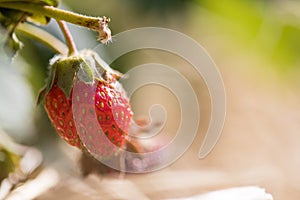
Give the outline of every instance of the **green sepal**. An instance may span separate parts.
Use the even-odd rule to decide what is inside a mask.
[[[43,88],[39,91],[37,100],[36,105],[37,106],[43,103],[45,98],[46,92],[46,87]]]
[[[49,80],[54,80],[53,76],[53,72],[55,69],[55,76],[57,79],[57,84],[59,88],[63,91],[67,98],[69,98],[75,81],[75,77],[76,77],[81,81],[87,84],[92,84],[94,81],[94,75],[93,70],[89,64],[85,61],[84,56],[80,55],[74,55],[64,58],[60,59],[55,62],[51,68],[52,74],[51,76],[50,74],[51,79]],[[53,81],[48,84],[49,89],[46,90],[48,91],[52,88],[53,82]]]
[[[108,73],[112,75],[116,80],[120,79],[122,76],[124,79],[124,75],[118,71],[112,69],[97,53],[91,51],[91,55],[93,60],[95,61],[95,67],[97,72],[101,74],[101,79],[102,77],[103,79],[102,75],[105,73]],[[99,77],[98,75],[97,77]]]
[[[96,79],[99,80],[105,81],[104,75],[108,73],[114,78],[118,78],[121,74],[111,69],[96,53],[91,50],[83,50],[71,56],[61,55],[55,56],[50,62],[50,71],[46,86],[40,93],[38,99],[38,104],[43,102],[46,94],[50,91],[55,83],[64,93],[67,99],[69,98],[76,79],[85,83],[86,84],[93,84]]]
[[[74,57],[70,57],[57,62],[56,64],[56,68],[57,84],[64,93],[67,98],[69,98],[74,84],[76,71],[77,71],[78,67],[80,64],[78,60],[73,58]]]
[[[50,63],[50,69],[48,78],[46,84],[46,93],[48,93],[52,87],[55,81],[56,75],[56,70],[57,66],[54,62],[54,65],[50,60],[51,65]]]
[[[44,100],[47,93],[49,92],[53,85],[55,80],[56,74],[56,67],[55,63],[53,64],[51,60],[50,62],[50,69],[48,77],[46,81],[46,85],[41,89],[38,95],[36,106],[37,104],[37,106],[45,102],[44,101]],[[57,58],[58,57],[53,58],[56,60]]]
[[[81,63],[80,61],[79,69],[77,75],[78,79],[83,82],[87,84],[92,84],[94,81],[94,77],[93,68],[92,70],[91,65],[88,64],[85,60],[81,58]]]

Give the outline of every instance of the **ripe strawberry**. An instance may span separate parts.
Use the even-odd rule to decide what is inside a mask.
[[[66,141],[70,144],[79,148],[82,148],[82,144],[80,139],[77,133],[75,123],[73,118],[72,105],[72,101],[71,96],[67,99],[64,93],[56,83],[55,83],[45,97],[45,108],[50,120],[52,123],[58,134]]]
[[[127,135],[132,117],[132,111],[128,100],[122,88],[119,88],[120,84],[101,80],[97,80],[94,85],[88,85],[81,81],[76,81],[74,87],[76,92],[73,91],[74,120],[77,125],[77,131],[80,136],[82,142],[86,148],[94,157],[98,158],[102,156],[107,157],[116,152],[118,148],[123,146]]]
[[[121,85],[116,79],[121,75],[113,70],[106,64],[92,51],[86,50],[76,55],[65,57],[60,56],[53,59],[51,66],[50,78],[45,89],[40,96],[45,98],[45,108],[51,121],[59,135],[70,144],[79,148],[97,158],[107,158],[118,151],[119,147],[123,147],[125,142],[132,117],[132,113],[129,101]]]

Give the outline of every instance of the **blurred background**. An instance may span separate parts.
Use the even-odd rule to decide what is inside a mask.
[[[130,0],[105,1],[101,0],[63,0],[61,7],[73,10],[79,13],[96,16],[108,16],[112,19],[110,25],[113,35],[129,29],[148,26],[174,29],[187,35],[194,39],[205,48],[217,65],[223,78],[227,96],[227,116],[221,137],[214,149],[205,159],[199,160],[197,156],[199,148],[207,129],[210,117],[210,100],[208,91],[202,79],[194,74],[192,67],[176,56],[161,51],[149,50],[136,51],[123,56],[113,63],[112,67],[124,73],[136,65],[151,62],[157,62],[172,66],[183,74],[189,80],[195,91],[200,104],[201,118],[198,136],[187,153],[171,166],[161,171],[144,175],[128,175],[124,178],[129,181],[133,188],[149,199],[157,199],[181,197],[234,186],[254,185],[263,187],[277,199],[300,199],[300,176],[299,172],[300,162],[300,81],[300,2],[289,0],[276,1],[262,0],[166,0],[162,1]],[[38,147],[44,154],[44,165],[48,165],[60,170],[60,177],[69,177],[56,185],[52,192],[44,193],[39,199],[55,199],[60,194],[73,199],[87,198],[92,193],[71,189],[75,184],[72,177],[78,175],[75,153],[67,153],[75,151],[61,140],[52,127],[42,107],[35,104],[38,91],[43,87],[47,74],[48,61],[55,53],[40,44],[20,35],[25,46],[20,52],[12,64],[1,56],[0,77],[0,126],[18,142]],[[149,107],[154,103],[160,103],[166,106],[166,110],[171,113],[163,130],[171,136],[175,133],[180,121],[178,103],[172,94],[158,87],[145,87],[143,91],[139,91],[130,99],[136,116],[147,116]],[[76,26],[70,25],[78,49],[93,48],[100,44],[96,40],[96,33]],[[84,182],[86,188],[92,188],[109,199],[115,199],[113,178],[109,178],[105,181],[95,184],[94,179]],[[63,40],[62,35],[53,20],[45,29]],[[128,185],[118,189],[127,190]]]

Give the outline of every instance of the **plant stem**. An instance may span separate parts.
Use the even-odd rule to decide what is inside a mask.
[[[62,20],[57,20],[57,22],[64,35],[69,51],[68,50],[68,55],[70,55],[77,52],[76,46],[72,36],[65,22],[61,21]]]
[[[68,49],[65,44],[55,37],[47,32],[41,29],[27,23],[22,23],[24,24],[19,24],[16,29],[17,33],[19,33],[18,32],[28,36],[42,43],[50,48],[56,52],[60,54],[66,54],[68,53]]]
[[[12,9],[19,10],[26,12],[38,14],[44,16],[57,19],[58,20],[62,20],[68,22],[94,30],[99,32],[100,35],[101,31],[101,23],[103,22],[104,18],[87,16],[64,10],[51,6],[42,5],[34,3],[26,2],[0,2],[0,7]]]

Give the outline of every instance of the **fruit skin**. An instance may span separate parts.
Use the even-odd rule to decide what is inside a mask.
[[[124,90],[121,85],[116,79],[121,75],[106,66],[98,70],[104,64],[99,62],[99,58],[95,57],[95,53],[88,51],[84,51],[74,57],[68,58],[58,58],[52,64],[53,68],[47,85],[45,89],[41,94],[41,98],[45,100],[45,109],[54,127],[60,136],[71,145],[79,148],[98,159],[108,158],[119,151],[119,147],[124,147],[133,114],[127,97]],[[100,77],[96,77],[90,78],[90,74],[94,75],[100,72],[102,72]],[[91,65],[91,69],[86,67]]]
[[[55,83],[45,97],[45,109],[52,124],[56,130],[56,131],[64,140],[70,144],[70,145],[75,146],[81,149],[82,148],[82,144],[80,139],[77,133],[75,123],[73,118],[72,103],[72,95],[71,97],[67,99],[65,95],[58,85]]]

